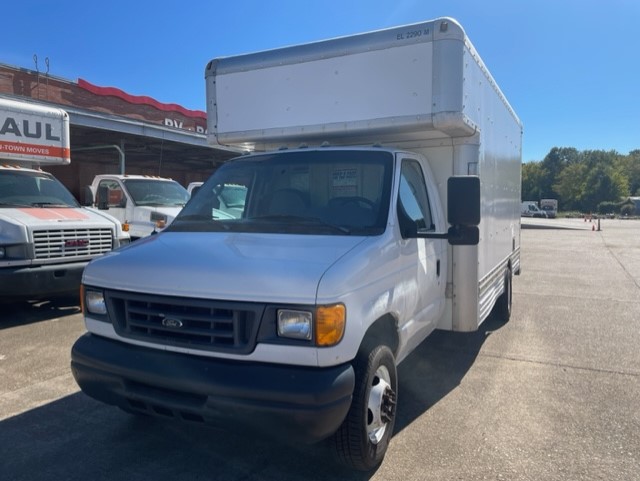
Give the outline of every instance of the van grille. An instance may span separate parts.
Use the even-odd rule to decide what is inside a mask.
[[[33,232],[34,242],[35,258],[40,260],[49,259],[60,259],[84,257],[92,257],[103,254],[113,249],[113,238],[111,229],[107,228],[82,228],[75,229],[37,230]]]
[[[259,322],[265,308],[262,304],[227,302],[177,297],[169,297],[113,291],[109,291],[105,293],[110,319],[116,331],[120,336],[147,342],[197,349],[240,354],[248,354],[254,349]]]

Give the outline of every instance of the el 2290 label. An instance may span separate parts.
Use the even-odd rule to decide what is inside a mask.
[[[406,40],[420,37],[424,36],[428,36],[430,33],[429,29],[420,29],[416,30],[409,30],[405,32],[398,33],[397,36],[397,40]]]

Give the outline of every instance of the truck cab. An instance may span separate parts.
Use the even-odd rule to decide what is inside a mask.
[[[95,205],[99,210],[107,212],[127,226],[132,239],[138,239],[158,232],[172,222],[175,217],[189,199],[189,195],[186,189],[177,182],[171,179],[153,176],[104,174],[95,177],[91,186],[87,186],[86,204]]]
[[[39,298],[79,291],[81,273],[89,261],[116,248],[129,243],[129,236],[122,228],[118,221],[104,212],[81,207],[69,191],[52,175],[41,170],[3,164],[0,168],[0,295],[4,297]]]

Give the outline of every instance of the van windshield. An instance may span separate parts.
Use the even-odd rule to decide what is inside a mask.
[[[74,208],[79,207],[78,203],[71,193],[54,177],[44,172],[21,171],[15,170],[0,170],[0,208],[25,207],[67,207]]]
[[[196,193],[166,231],[217,231],[344,235],[378,235],[384,232],[388,216],[392,174],[393,155],[385,151],[355,150],[320,150],[283,152],[257,155],[238,159],[222,166]]]
[[[189,194],[186,189],[175,181],[147,179],[125,179],[124,183],[135,204],[139,206],[184,206],[189,198]]]

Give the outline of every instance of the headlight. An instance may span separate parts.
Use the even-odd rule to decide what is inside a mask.
[[[88,313],[100,315],[106,315],[107,313],[106,305],[103,293],[99,291],[88,289],[86,289],[84,298],[85,300],[85,307]]]
[[[13,245],[6,245],[0,247],[0,260],[22,260],[30,258],[28,254],[29,250],[28,248],[28,244],[17,244]]]
[[[346,310],[344,304],[334,304],[336,305],[319,306],[313,311],[282,309],[278,310],[277,315],[277,328],[278,336],[287,338],[303,340],[311,340],[315,335],[315,345],[323,347],[332,346],[340,342],[344,334],[346,323]]]
[[[278,335],[284,337],[307,340],[311,340],[312,330],[312,313],[307,311],[289,310],[284,309],[278,310],[277,317],[277,321]]]
[[[155,223],[156,227],[158,228],[162,228],[166,226],[167,222],[168,219],[166,214],[159,213],[159,212],[154,211],[150,213],[150,220]]]

